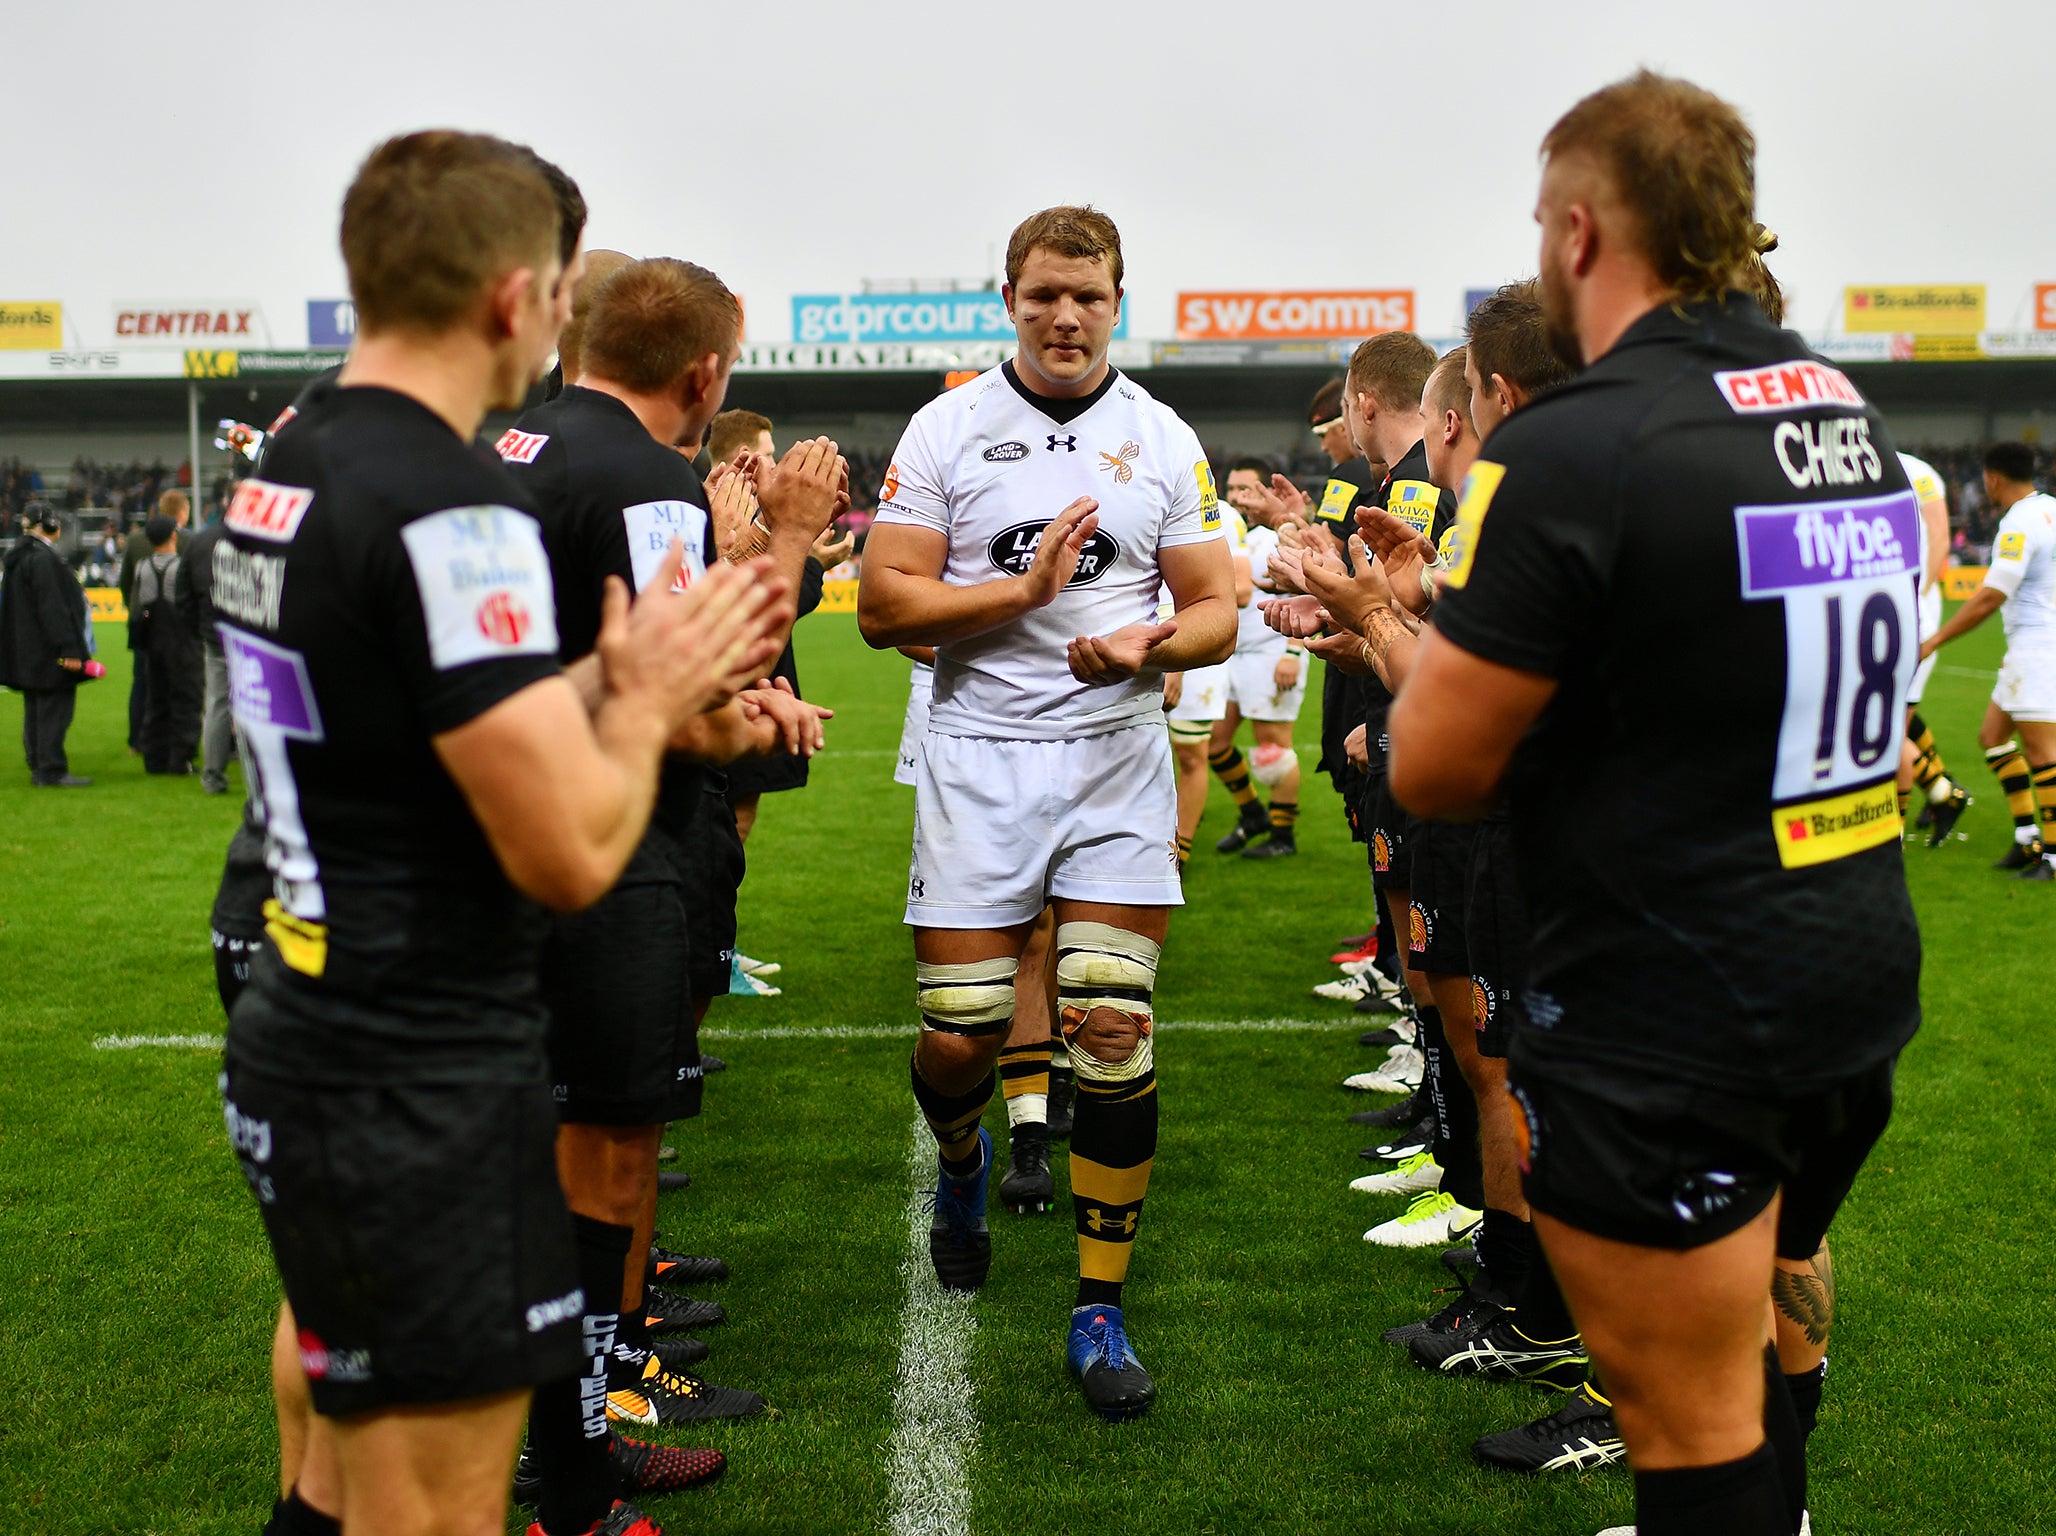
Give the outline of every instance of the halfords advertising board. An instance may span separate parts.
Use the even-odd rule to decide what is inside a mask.
[[[63,344],[62,326],[63,305],[54,301],[0,301],[0,351],[47,351],[61,348]]]
[[[1385,332],[1412,330],[1416,319],[1413,290],[1377,290],[1373,291],[1187,292],[1178,295],[1177,335],[1180,340],[1245,339],[1355,339]]]
[[[915,343],[1013,341],[1016,333],[996,290],[965,293],[918,293],[839,295],[796,295],[792,302],[792,331],[795,344],[887,342]],[[1118,337],[1128,334],[1125,308],[1113,334]]]
[[[2056,330],[2056,283],[2035,284],[2034,293],[2034,328],[2038,330]]]
[[[1961,285],[1890,285],[1845,288],[1844,329],[1851,332],[1883,332],[1929,334],[1975,334],[1985,329],[1986,289],[1982,284]]]

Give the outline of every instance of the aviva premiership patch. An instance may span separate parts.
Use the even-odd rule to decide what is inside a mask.
[[[1473,464],[1465,479],[1454,522],[1445,538],[1441,553],[1449,568],[1441,577],[1440,585],[1457,589],[1465,585],[1474,559],[1481,524],[1505,471],[1504,466],[1480,459]]]
[[[1348,517],[1360,488],[1352,483],[1338,479],[1332,478],[1327,481],[1316,514],[1321,520],[1329,522],[1344,522]]]
[[[1994,553],[1997,560],[2018,561],[2024,559],[2025,549],[2025,535],[2019,532],[2009,532],[2001,535]]]
[[[1388,494],[1386,510],[1407,523],[1418,533],[1427,534],[1432,526],[1440,495],[1438,488],[1427,482],[1404,480],[1394,482]]]
[[[1194,472],[1201,499],[1200,505],[1202,528],[1206,531],[1217,531],[1221,524],[1216,483],[1209,462],[1202,460],[1195,464]]]

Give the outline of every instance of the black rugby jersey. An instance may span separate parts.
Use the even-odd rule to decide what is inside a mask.
[[[1398,459],[1367,500],[1405,522],[1416,532],[1439,544],[1455,524],[1454,498],[1431,481],[1424,440],[1419,440]],[[1386,728],[1393,695],[1373,673],[1364,699],[1367,748],[1374,771],[1383,772],[1390,748]],[[1357,531],[1352,519],[1349,534]]]
[[[1655,310],[1635,323],[1606,357],[1496,430],[1466,482],[1436,627],[1449,640],[1486,660],[1555,678],[1560,688],[1519,756],[1511,792],[1534,927],[1532,1027],[1517,1040],[1516,1057],[1652,1068],[1708,1083],[1796,1091],[1872,1065],[1900,1049],[1918,1026],[1919,939],[1903,875],[1894,784],[1905,701],[1917,654],[1918,508],[1882,421],[1845,376],[1769,323],[1748,297]]]
[[[1348,795],[1359,775],[1347,760],[1344,742],[1355,726],[1373,715],[1378,723],[1370,727],[1370,772],[1381,775],[1385,767],[1380,738],[1391,696],[1377,676],[1351,676],[1332,666],[1326,666],[1322,683],[1321,768],[1328,772],[1338,791]],[[1358,506],[1374,504],[1380,480],[1367,460],[1359,455],[1333,468],[1314,507],[1314,518],[1343,544],[1343,559],[1348,562],[1347,542],[1356,529],[1354,513]]]
[[[268,938],[230,1028],[230,1052],[259,1069],[300,1081],[533,1080],[542,1070],[543,1017],[535,977],[542,913],[511,886],[431,741],[558,671],[555,606],[540,528],[509,478],[418,401],[382,388],[341,388],[281,435],[265,455],[263,476],[239,484],[227,515],[228,571],[217,565],[216,598],[246,770],[261,798],[275,895],[264,905]]]
[[[592,652],[598,634],[605,578],[618,575],[636,593],[652,575],[675,537],[684,543],[684,582],[704,572],[713,556],[711,525],[703,482],[686,457],[656,441],[624,402],[603,392],[573,386],[526,413],[500,439],[496,448],[541,520],[555,578],[561,657],[570,663]],[[677,840],[696,813],[706,775],[698,765],[676,754],[666,757],[651,826]],[[623,878],[672,873],[650,866],[656,851],[646,839]]]

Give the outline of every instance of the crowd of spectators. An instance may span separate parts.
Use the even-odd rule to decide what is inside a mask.
[[[0,512],[4,512],[6,523],[10,529],[28,501],[39,496],[44,488],[41,474],[17,457],[0,460]]]
[[[126,465],[103,464],[81,457],[74,461],[62,503],[69,510],[93,509],[114,511],[124,529],[148,516],[164,490],[191,487],[191,463],[182,460],[174,471],[159,458],[146,465],[138,459]]]
[[[1905,450],[1928,462],[1943,479],[1948,495],[1951,525],[1957,549],[1975,546],[1979,564],[1996,531],[1998,514],[1990,505],[1984,493],[1982,462],[1985,445],[1970,447],[1947,447],[1931,445],[1910,445]],[[2035,445],[2036,482],[2047,486],[2056,470],[2056,456],[2047,448]]]

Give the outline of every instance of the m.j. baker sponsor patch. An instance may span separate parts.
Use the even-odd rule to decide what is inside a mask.
[[[420,595],[432,662],[439,671],[482,660],[522,655],[554,655],[559,646],[551,574],[538,523],[530,516],[502,505],[447,509],[416,520],[401,530]]]

